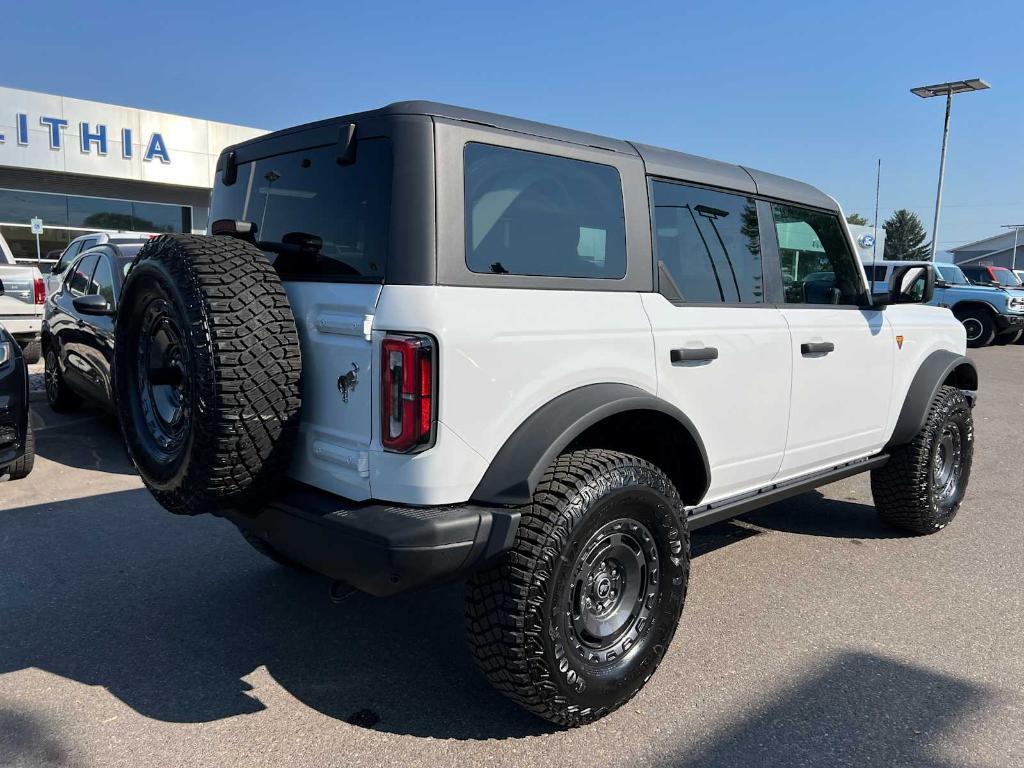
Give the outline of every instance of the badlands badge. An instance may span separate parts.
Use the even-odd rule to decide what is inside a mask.
[[[902,335],[898,335],[894,338],[896,338],[896,342],[899,349],[901,350],[903,345],[904,340],[904,336]]]

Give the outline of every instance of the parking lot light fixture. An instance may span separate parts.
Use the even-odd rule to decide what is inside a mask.
[[[946,105],[937,192],[932,234],[931,260],[934,261],[937,248],[938,232],[943,184],[947,142],[948,138],[952,96],[956,94],[989,89],[991,85],[979,78],[973,78],[964,80],[948,82],[912,88],[911,92],[922,98],[929,98],[939,96],[946,96]]]

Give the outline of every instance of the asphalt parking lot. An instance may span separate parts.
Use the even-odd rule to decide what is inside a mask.
[[[967,499],[953,527],[933,537],[908,538],[877,523],[866,477],[858,477],[695,534],[691,590],[680,631],[656,677],[628,707],[589,727],[565,732],[533,718],[493,692],[474,669],[463,642],[461,588],[451,587],[383,600],[357,596],[339,606],[328,602],[326,582],[280,568],[250,549],[228,522],[208,517],[181,519],[160,510],[131,469],[110,419],[93,410],[60,417],[36,403],[38,454],[35,472],[25,481],[0,483],[0,766],[466,765],[877,766],[1024,766],[1024,500],[1020,491],[1024,450],[1024,345],[972,351],[982,378],[975,462]]]

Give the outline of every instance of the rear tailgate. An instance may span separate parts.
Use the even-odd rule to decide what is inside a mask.
[[[210,211],[214,230],[244,221],[284,282],[299,332],[302,354],[302,410],[299,447],[289,474],[307,484],[357,501],[371,498],[369,452],[374,433],[371,322],[382,288],[386,266],[392,170],[391,145],[387,138],[354,138],[353,125],[316,124],[308,128],[261,137],[228,150],[220,158]]]
[[[0,280],[4,288],[4,294],[0,296],[0,317],[22,317],[27,319],[35,316],[42,317],[43,305],[35,303],[35,280],[41,280],[41,275],[37,269],[33,267],[1,265],[0,270]]]
[[[370,334],[373,313],[381,292],[380,284],[352,284],[288,281],[285,286],[298,328],[302,352],[302,381],[303,399],[300,444],[290,473],[295,479],[354,500],[370,499],[369,466],[369,448],[373,433],[372,416],[372,345]]]

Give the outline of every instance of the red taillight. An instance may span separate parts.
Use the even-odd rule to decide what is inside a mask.
[[[38,305],[40,304],[44,304],[46,299],[45,282],[42,278],[36,278],[34,281],[34,303]]]
[[[428,447],[434,440],[434,360],[434,345],[430,337],[410,335],[389,335],[382,341],[381,376],[381,441],[384,449],[395,452],[407,452]]]

